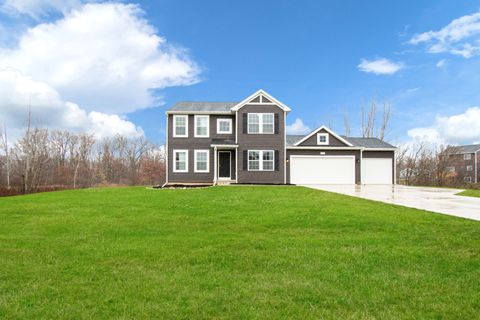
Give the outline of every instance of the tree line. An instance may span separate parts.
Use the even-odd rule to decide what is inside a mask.
[[[0,195],[26,194],[40,191],[113,185],[159,185],[165,182],[165,156],[162,148],[150,142],[144,137],[129,137],[118,135],[111,138],[97,139],[92,135],[61,130],[51,130],[33,127],[29,125],[22,137],[12,143],[8,139],[6,127],[1,130],[0,138]]]

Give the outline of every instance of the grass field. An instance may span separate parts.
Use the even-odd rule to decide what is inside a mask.
[[[38,194],[0,199],[0,319],[39,319],[176,318],[191,319],[234,318],[255,319],[329,319],[474,319],[480,316],[480,223],[473,221],[298,187],[253,187],[239,186],[183,190],[154,190],[142,188],[91,189]]]
[[[480,190],[470,189],[463,191],[457,194],[457,195],[473,197],[480,197]]]

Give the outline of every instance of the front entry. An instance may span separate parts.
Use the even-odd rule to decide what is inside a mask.
[[[219,151],[218,154],[218,175],[219,179],[231,179],[231,151]]]

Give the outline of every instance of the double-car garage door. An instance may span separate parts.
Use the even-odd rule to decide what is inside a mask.
[[[355,160],[354,156],[324,156],[290,155],[290,182],[293,184],[355,184]],[[392,159],[388,158],[362,158],[361,173],[362,184],[392,184]]]

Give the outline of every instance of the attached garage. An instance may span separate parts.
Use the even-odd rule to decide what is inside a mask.
[[[361,178],[362,184],[392,184],[393,174],[393,158],[363,158],[361,166]]]
[[[355,184],[355,156],[326,156],[304,155],[290,155],[290,183],[295,184]]]

